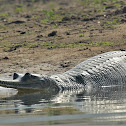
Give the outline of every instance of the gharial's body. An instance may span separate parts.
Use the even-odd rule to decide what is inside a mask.
[[[13,80],[0,80],[0,85],[6,87],[33,89],[42,89],[57,90],[76,89],[84,88],[85,86],[89,85],[93,87],[107,86],[112,85],[125,85],[126,83],[126,51],[113,51],[105,53],[104,53],[94,57],[87,59],[89,60],[84,61],[78,65],[71,69],[61,74],[60,74],[49,76],[38,75],[32,74],[27,73],[23,75],[24,74],[18,74],[14,73],[13,78]]]

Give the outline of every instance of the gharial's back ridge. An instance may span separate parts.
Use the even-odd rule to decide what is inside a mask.
[[[91,85],[92,87],[96,87],[112,85],[125,85],[126,83],[126,51],[113,51],[105,53],[93,57],[86,60],[81,63],[73,68],[63,73],[55,75],[50,76],[46,76],[27,73],[22,75],[18,74],[13,74],[15,75],[14,80],[8,80],[10,81],[4,80],[0,80],[0,85],[3,86],[17,88],[36,89],[48,89],[49,91],[54,90],[64,90],[69,89],[76,90],[81,88],[85,88],[86,86]]]
[[[90,83],[95,85],[92,86],[109,85],[113,84],[115,85],[120,84],[124,84],[126,81],[125,77],[126,75],[125,68],[126,70],[126,63],[125,65],[126,59],[126,52],[124,51],[112,51],[114,52],[109,52],[101,54],[97,56],[91,58],[85,61],[84,61],[72,69],[62,74],[57,75],[59,79],[60,78],[62,80],[66,79],[69,80],[73,79],[76,83],[77,80],[76,77],[79,77],[81,83],[85,84],[85,85]]]

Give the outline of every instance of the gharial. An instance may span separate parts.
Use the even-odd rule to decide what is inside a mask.
[[[28,73],[24,74],[20,74],[14,73],[13,75],[13,79],[11,80],[0,80],[0,86],[7,87],[26,89],[37,89],[41,90],[42,89],[46,89],[50,91],[70,90],[76,90],[82,88],[84,88],[89,85],[94,88],[96,87],[114,85],[125,85],[126,83],[126,51],[113,51],[105,53],[93,57],[88,59],[89,60],[84,61],[78,65],[71,69],[63,73],[55,75],[48,76],[46,75],[32,74]]]

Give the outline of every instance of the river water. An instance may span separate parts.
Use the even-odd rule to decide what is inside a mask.
[[[104,126],[105,125],[117,125],[119,126],[126,125],[126,88],[124,87],[111,87],[113,88],[107,87],[102,88],[104,89],[100,89],[90,92],[90,93],[83,90],[71,91],[67,91],[56,93],[51,94],[51,93],[46,91],[42,92],[35,92],[26,90],[22,92],[23,91],[19,91],[17,94],[12,93],[1,95],[2,93],[0,95],[0,125],[2,126],[6,125],[13,126],[13,125],[18,126],[24,126],[22,125],[28,126],[53,125],[64,126],[78,126],[91,125],[95,126],[100,125]]]

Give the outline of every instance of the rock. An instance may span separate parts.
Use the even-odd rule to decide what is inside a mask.
[[[19,34],[25,34],[27,32],[22,32]]]
[[[84,48],[80,49],[77,51],[82,51],[90,49],[87,47]]]
[[[70,35],[70,32],[65,32],[66,35]]]
[[[126,51],[125,49],[120,49],[120,51]]]
[[[25,34],[27,32],[18,30],[15,32],[19,32],[21,34]]]
[[[64,62],[59,65],[63,68],[69,67],[71,62],[67,61],[68,62]]]
[[[126,35],[123,35],[122,38],[125,39],[126,39]]]
[[[77,17],[75,16],[71,16],[71,19],[77,19]]]
[[[31,18],[31,16],[30,15],[26,15],[25,18]]]
[[[126,13],[126,8],[125,6],[122,10],[122,13]]]
[[[126,19],[121,19],[121,22],[124,23],[126,22]]]
[[[108,2],[103,2],[103,6],[104,4],[106,7],[107,3]]]
[[[90,18],[85,18],[81,21],[92,21],[96,19],[97,18],[92,17]]]
[[[126,13],[126,7],[125,7],[121,9],[117,9],[115,12],[115,15]]]
[[[11,52],[17,49],[15,48],[17,47],[10,47],[10,48],[3,50],[6,52]]]
[[[7,60],[9,59],[9,58],[7,56],[2,59]]]
[[[69,17],[65,17],[61,20],[64,21],[70,21],[70,18]]]
[[[105,8],[107,9],[114,9],[116,7],[114,5],[110,5]]]
[[[42,38],[44,36],[42,35],[38,35],[37,38]]]
[[[11,52],[16,50],[18,48],[23,46],[21,45],[18,45],[14,46],[7,48],[4,49],[5,52]]]
[[[17,21],[13,21],[8,24],[21,24],[26,22],[21,20],[15,20]]]
[[[122,13],[121,10],[117,9],[114,13],[115,15],[119,15],[118,14]]]
[[[49,36],[47,37],[55,36],[57,32],[58,31],[53,31],[47,35]]]

